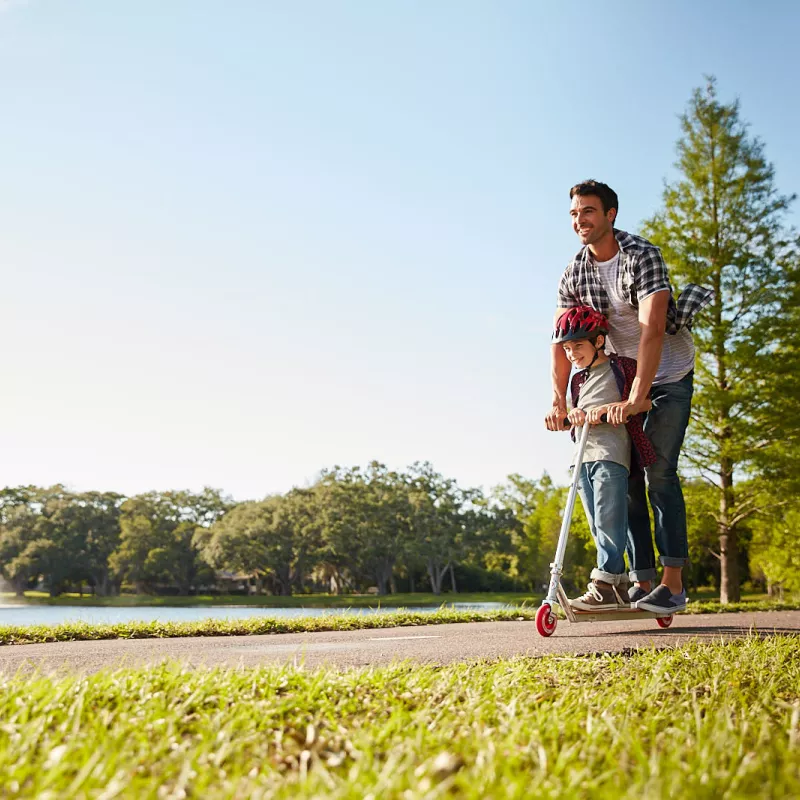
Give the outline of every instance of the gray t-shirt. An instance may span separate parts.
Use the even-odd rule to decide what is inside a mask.
[[[631,441],[629,433],[624,425],[616,427],[607,423],[591,426],[583,457],[583,463],[605,460],[619,463],[629,470],[631,457]],[[595,407],[622,400],[620,392],[609,361],[591,366],[589,376],[579,390],[578,407],[586,411]],[[577,443],[573,458],[573,467],[577,459]],[[575,436],[580,437],[580,429]]]

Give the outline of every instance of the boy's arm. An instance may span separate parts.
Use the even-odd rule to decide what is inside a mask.
[[[545,423],[548,430],[553,431],[559,431],[564,430],[563,421],[567,414],[567,391],[571,366],[562,346],[554,343],[551,347],[551,379],[553,394],[551,411],[545,416]],[[559,308],[555,314],[554,321],[558,319],[567,309]]]

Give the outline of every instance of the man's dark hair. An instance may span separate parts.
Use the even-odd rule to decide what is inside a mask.
[[[570,191],[570,200],[576,195],[583,196],[593,195],[598,197],[602,203],[604,215],[612,208],[616,210],[618,216],[618,195],[606,184],[590,179],[574,185]]]

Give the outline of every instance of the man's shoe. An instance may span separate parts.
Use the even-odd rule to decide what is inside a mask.
[[[617,597],[613,586],[605,583],[592,580],[588,585],[588,589],[586,593],[580,597],[569,601],[571,607],[576,610],[581,611],[610,611],[615,610],[619,607]]]
[[[635,603],[635,608],[666,616],[686,610],[687,602],[686,590],[684,588],[679,595],[673,595],[668,586],[660,585],[642,599]]]
[[[633,586],[629,589],[628,594],[631,605],[633,605],[648,595],[648,591],[643,589],[641,586]]]

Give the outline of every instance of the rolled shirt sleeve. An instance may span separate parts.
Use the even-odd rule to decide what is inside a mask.
[[[634,276],[637,300],[640,302],[647,297],[657,292],[666,290],[672,292],[665,263],[659,249],[655,247],[649,247],[639,257],[638,267],[634,272]]]
[[[571,270],[569,266],[563,273],[559,281],[557,297],[557,308],[561,308],[566,309],[581,305],[581,301],[576,295],[571,277]]]

